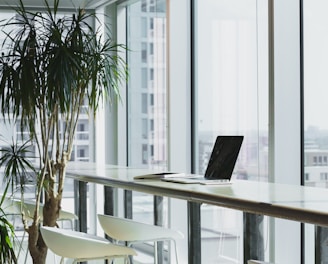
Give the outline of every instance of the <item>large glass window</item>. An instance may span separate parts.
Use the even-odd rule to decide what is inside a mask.
[[[326,33],[328,28],[328,18],[324,11],[328,8],[328,2],[323,0],[304,0],[304,15],[304,71],[304,177],[304,185],[320,188],[328,188],[328,166],[327,162],[328,150],[328,138],[327,105],[326,101],[328,96],[327,82],[328,62],[328,34]],[[305,232],[306,236],[304,240],[306,249],[312,249],[305,252],[306,263],[314,263],[314,225],[306,225]],[[318,245],[324,252],[327,248],[323,245]],[[322,259],[323,263],[328,259]]]
[[[327,188],[327,181],[319,175],[328,172],[327,160],[328,150],[328,125],[326,114],[326,99],[328,96],[328,90],[326,86],[327,81],[328,63],[328,36],[325,32],[328,27],[328,19],[324,12],[328,5],[327,1],[314,0],[316,1],[304,1],[304,141],[304,151],[305,172],[308,176],[304,183],[309,186]]]
[[[140,166],[165,169],[167,165],[166,148],[166,140],[167,136],[166,127],[166,34],[166,15],[164,1],[140,1],[128,6],[127,10],[128,14],[127,26],[128,30],[127,44],[129,49],[128,55],[129,73],[130,77],[128,85],[128,140],[129,144],[128,153],[128,164],[131,166]],[[153,9],[158,5],[160,8]]]
[[[201,174],[205,172],[209,156],[217,135],[244,135],[244,140],[234,172],[233,179],[238,179],[268,181],[268,77],[267,41],[268,37],[267,28],[267,17],[259,14],[267,14],[267,3],[259,3],[255,0],[234,0],[230,1],[218,0],[198,0],[195,7],[195,97],[196,115],[195,119],[196,131],[195,145],[197,149],[196,154],[195,171]],[[227,261],[227,263],[243,263],[242,246],[242,212],[204,205],[202,205],[202,248],[214,247],[215,249],[202,254],[202,263]]]
[[[239,134],[246,136],[235,168],[233,179],[267,181],[269,177],[268,84],[268,4],[268,0],[204,0],[184,1],[170,1],[171,5],[183,2],[194,3],[194,12],[191,16],[192,20],[182,18],[179,22],[188,24],[180,33],[179,38],[189,31],[190,20],[194,26],[191,42],[181,48],[179,57],[188,67],[177,70],[174,81],[170,80],[179,88],[178,99],[170,97],[170,104],[184,102],[174,109],[190,110],[181,121],[182,131],[195,135],[193,139],[195,154],[193,172],[203,174],[214,142],[217,135]],[[127,119],[127,166],[154,168],[166,170],[168,166],[167,147],[167,60],[166,0],[140,0],[138,1],[126,1],[126,24],[117,24],[127,29],[127,37],[129,76],[127,87],[126,115]],[[328,187],[328,128],[325,113],[326,76],[328,53],[327,49],[328,39],[326,32],[328,21],[325,11],[328,4],[323,0],[303,0],[304,6],[304,170],[304,185],[322,188]],[[206,205],[201,206],[202,228],[203,263],[242,263],[242,212]],[[295,95],[285,88],[292,83],[283,79],[280,72],[286,69],[280,66],[291,60],[291,54],[283,58],[281,46],[293,45],[297,51],[295,42],[283,40],[291,31],[281,32],[281,28],[291,23],[297,24],[287,11],[284,17],[279,14],[279,8],[286,10],[285,1],[275,1],[276,50],[280,57],[276,61],[275,92],[291,105],[297,100],[289,99]],[[93,159],[93,150],[100,146],[92,146],[93,123],[89,123],[89,117],[83,110],[76,134],[77,143],[73,152],[73,160],[87,161]],[[133,193],[133,218],[144,222],[153,223],[153,197],[139,193]],[[314,226],[306,225],[305,233],[306,263],[314,263]],[[189,44],[193,49],[192,58],[188,57],[193,63],[192,76],[186,92],[179,78],[188,80],[189,62],[184,61],[184,56]],[[189,149],[183,157],[180,168],[188,170]],[[16,136],[20,131],[14,129],[6,131],[1,125],[1,135],[10,138],[13,130]],[[276,155],[282,160],[286,158],[281,148],[276,148]],[[270,105],[274,111],[288,113],[287,109]],[[191,132],[187,122],[193,113],[193,131]],[[286,75],[292,75],[296,70],[287,66]],[[189,108],[189,92],[193,88],[191,108]],[[281,144],[280,137],[275,143],[275,147]],[[173,10],[180,15],[187,11]],[[288,161],[286,166],[298,166]],[[273,251],[278,249],[279,240],[275,245]],[[176,145],[190,144],[189,139],[185,142]],[[171,30],[177,27],[176,23],[171,25]],[[298,175],[287,175],[290,179]],[[1,13],[2,19],[8,14]],[[279,113],[276,117],[283,119]],[[172,150],[178,146],[170,146]],[[277,124],[272,124],[274,130]],[[170,46],[171,54],[174,49]]]
[[[127,98],[128,154],[128,166],[151,168],[162,170],[167,169],[167,133],[166,84],[166,1],[160,0],[144,0],[142,1],[135,1],[130,5],[127,6],[127,36],[129,75],[127,94]],[[154,215],[153,196],[142,193],[133,192],[133,219],[150,224],[154,224]],[[138,248],[151,256],[153,252],[153,249],[144,245],[146,247]],[[163,202],[163,215],[167,217],[167,197]],[[161,220],[164,226],[168,224],[166,218]],[[164,247],[166,252],[167,246]]]

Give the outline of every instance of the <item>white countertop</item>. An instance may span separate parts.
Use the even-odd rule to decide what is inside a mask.
[[[74,179],[87,182],[91,182],[129,190],[143,192],[159,196],[164,196],[187,200],[193,202],[204,203],[241,210],[241,211],[266,215],[319,225],[328,226],[328,189],[262,182],[239,180],[235,180],[229,185],[216,185],[184,184],[165,182],[157,179],[149,180],[134,180],[134,176],[149,174],[159,172],[154,170],[133,168],[111,165],[98,165],[94,163],[69,163],[67,171],[67,176]]]

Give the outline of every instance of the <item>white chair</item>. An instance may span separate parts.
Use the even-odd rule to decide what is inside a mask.
[[[35,202],[31,200],[24,200],[24,202],[18,199],[12,198],[5,198],[4,200],[3,207],[6,213],[14,215],[21,215],[22,213],[23,212],[27,220],[32,220],[33,218],[35,207]],[[70,227],[73,231],[74,227],[74,221],[78,219],[77,215],[74,214],[70,212],[64,210],[60,210],[59,214],[59,218],[57,220],[58,222],[62,222],[69,221],[70,225]],[[21,239],[19,243],[19,247],[17,255],[17,259],[19,257],[23,247],[23,242],[25,238],[26,233],[24,229]],[[42,223],[43,219],[43,215],[42,212],[43,208],[43,204],[41,204],[39,210],[40,208],[40,220]],[[28,250],[26,250],[25,259],[24,263],[28,262],[27,261]],[[0,200],[1,198],[3,196],[0,196]]]
[[[34,201],[26,200],[23,202],[20,200],[13,199],[14,203],[17,203],[16,207],[17,206],[20,208],[22,208],[22,210],[27,218],[28,219],[33,219],[34,209],[35,211],[35,203]],[[73,231],[74,227],[74,221],[79,219],[78,218],[76,214],[63,210],[60,210],[59,212],[59,216],[57,220],[57,221],[61,222],[68,221],[70,222],[70,227]],[[43,204],[40,204],[40,209],[39,207],[40,213],[40,220],[42,223],[43,219],[43,215],[42,212],[43,208]]]
[[[113,260],[116,258],[124,258],[126,262],[124,263],[129,263],[129,256],[136,255],[136,251],[131,248],[117,245],[110,243],[107,239],[89,234],[81,232],[64,229],[53,227],[47,227],[43,226],[39,229],[41,230],[41,234],[48,248],[57,255],[61,256],[61,264],[64,263],[64,259],[67,258],[74,259],[73,264],[78,262],[101,259],[108,260]]]
[[[20,212],[23,212],[27,220],[33,220],[35,207],[35,202],[31,200],[24,200],[24,203],[20,200],[16,199],[14,199],[15,206],[18,207]],[[70,224],[70,229],[74,231],[74,221],[78,219],[77,215],[74,214],[70,212],[63,210],[59,210],[59,215],[57,221],[58,222],[65,223],[63,222],[68,221]],[[40,221],[43,222],[43,212],[42,214],[43,208],[43,204],[40,204],[39,208],[40,212]],[[19,252],[18,253],[18,257],[20,253],[20,252],[22,248],[22,244],[25,238],[26,232],[24,231]],[[25,258],[25,262],[23,263],[27,263],[28,250],[26,250]]]
[[[176,263],[178,263],[178,259],[176,241],[178,239],[183,239],[183,234],[179,231],[174,230],[155,225],[151,225],[134,221],[129,219],[120,218],[108,215],[98,214],[98,219],[102,228],[107,235],[118,242],[126,242],[128,246],[139,243],[149,242],[166,241],[172,241],[174,245],[176,259]],[[155,242],[155,263],[157,263],[157,247]]]
[[[19,215],[23,212],[27,220],[33,220],[34,211],[35,209],[35,202],[31,200],[24,200],[24,202],[18,199],[5,198],[4,201],[3,207],[6,213],[11,214]],[[78,218],[76,214],[63,210],[60,210],[58,219],[56,220],[61,222],[68,221],[70,222],[70,227],[73,231],[74,227],[74,221],[79,219]],[[43,208],[43,204],[40,204],[40,219],[41,223],[43,220],[43,216],[42,212]],[[1,200],[1,196],[0,194],[0,198]]]

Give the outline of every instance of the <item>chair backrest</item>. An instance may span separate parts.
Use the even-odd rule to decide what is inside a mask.
[[[5,197],[3,201],[2,208],[7,214],[20,214],[20,207],[18,203],[14,200],[10,198]],[[0,199],[4,198],[2,197],[4,196],[0,195]]]
[[[15,203],[17,208],[22,208],[23,211],[26,217],[30,219],[34,219],[33,218],[35,207],[35,203],[32,201],[24,200],[24,202],[21,202],[23,201],[17,199],[13,199],[13,203]],[[62,210],[60,210],[59,213],[58,221],[69,220],[77,220],[78,218],[76,215],[70,212]],[[40,209],[40,220],[43,221],[43,216],[42,212],[43,208],[43,204],[40,204],[39,211]]]
[[[98,219],[105,233],[112,238],[117,240],[124,241],[149,241],[178,239],[182,239],[183,235],[181,232],[159,226],[142,223],[133,220],[106,215],[98,214]]]

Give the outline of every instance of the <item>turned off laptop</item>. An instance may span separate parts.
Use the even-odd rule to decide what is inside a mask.
[[[172,176],[163,178],[160,180],[180,183],[190,183],[213,184],[226,184],[230,183],[232,175],[239,153],[243,140],[244,136],[218,136],[213,147],[211,155],[204,175],[186,174],[180,175],[176,177]]]

